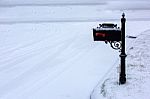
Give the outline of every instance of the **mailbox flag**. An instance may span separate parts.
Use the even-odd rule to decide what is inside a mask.
[[[99,37],[106,37],[106,34],[104,33],[96,33],[96,36]]]

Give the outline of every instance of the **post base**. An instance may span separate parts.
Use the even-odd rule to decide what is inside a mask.
[[[126,82],[126,76],[124,75],[125,76],[120,76],[119,80],[119,84],[125,84]]]

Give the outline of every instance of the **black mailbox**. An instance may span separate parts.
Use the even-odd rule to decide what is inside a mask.
[[[108,23],[104,23],[99,25],[101,26],[93,29],[93,33],[94,41],[121,41],[121,30],[118,26],[117,28],[117,24]]]

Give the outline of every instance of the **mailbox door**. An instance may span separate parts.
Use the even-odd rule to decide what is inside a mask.
[[[106,40],[106,36],[107,34],[101,31],[96,31],[98,30],[93,29],[93,33],[94,41],[105,41]]]

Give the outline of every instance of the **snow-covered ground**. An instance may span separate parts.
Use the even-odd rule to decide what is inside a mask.
[[[0,64],[0,78],[1,82],[0,87],[0,97],[3,99],[9,99],[10,97],[16,99],[40,99],[44,98],[45,99],[54,98],[58,99],[63,98],[68,98],[72,99],[79,98],[83,98],[87,99],[89,96],[93,88],[98,81],[101,76],[105,74],[110,66],[109,60],[113,64],[116,60],[117,56],[116,52],[104,44],[94,43],[92,37],[92,32],[91,28],[93,25],[86,23],[54,23],[52,24],[26,24],[4,25],[0,26],[1,35],[0,46],[1,46],[0,51],[1,57]],[[112,57],[108,59],[101,56]],[[101,63],[105,65],[105,68],[99,64]],[[102,53],[105,51],[107,53]]]
[[[103,22],[112,22],[116,23],[120,26],[120,20],[122,12],[126,12],[127,22],[127,35],[132,35],[136,36],[150,27],[150,14],[149,10],[148,1],[143,1],[142,3],[139,1],[128,3],[131,1],[124,2],[108,0],[104,1],[94,0],[94,4],[92,0],[83,1],[77,0],[78,1],[68,0],[59,1],[53,0],[7,0],[1,0],[0,3],[0,72],[0,99],[89,99],[91,94],[96,86],[105,79],[106,74],[119,63],[119,52],[114,50],[108,45],[103,42],[94,42],[92,36],[92,28]],[[138,7],[130,4],[141,5]],[[126,3],[128,6],[122,8]],[[127,49],[131,47],[127,45]]]
[[[133,43],[132,43],[127,51],[127,61],[126,68],[127,76],[127,80],[126,84],[122,85],[119,85],[118,81],[119,77],[119,73],[116,73],[117,68],[115,67],[107,76],[103,82],[96,87],[91,95],[92,99],[134,99],[132,98],[139,99],[149,99],[150,97],[149,93],[150,93],[149,87],[150,85],[149,80],[150,82],[150,65],[149,61],[150,57],[150,52],[149,54],[150,47],[149,45],[150,41],[149,36],[150,38],[150,30],[147,30],[140,34],[137,38],[133,40]],[[132,39],[134,38],[130,38],[128,39]]]

